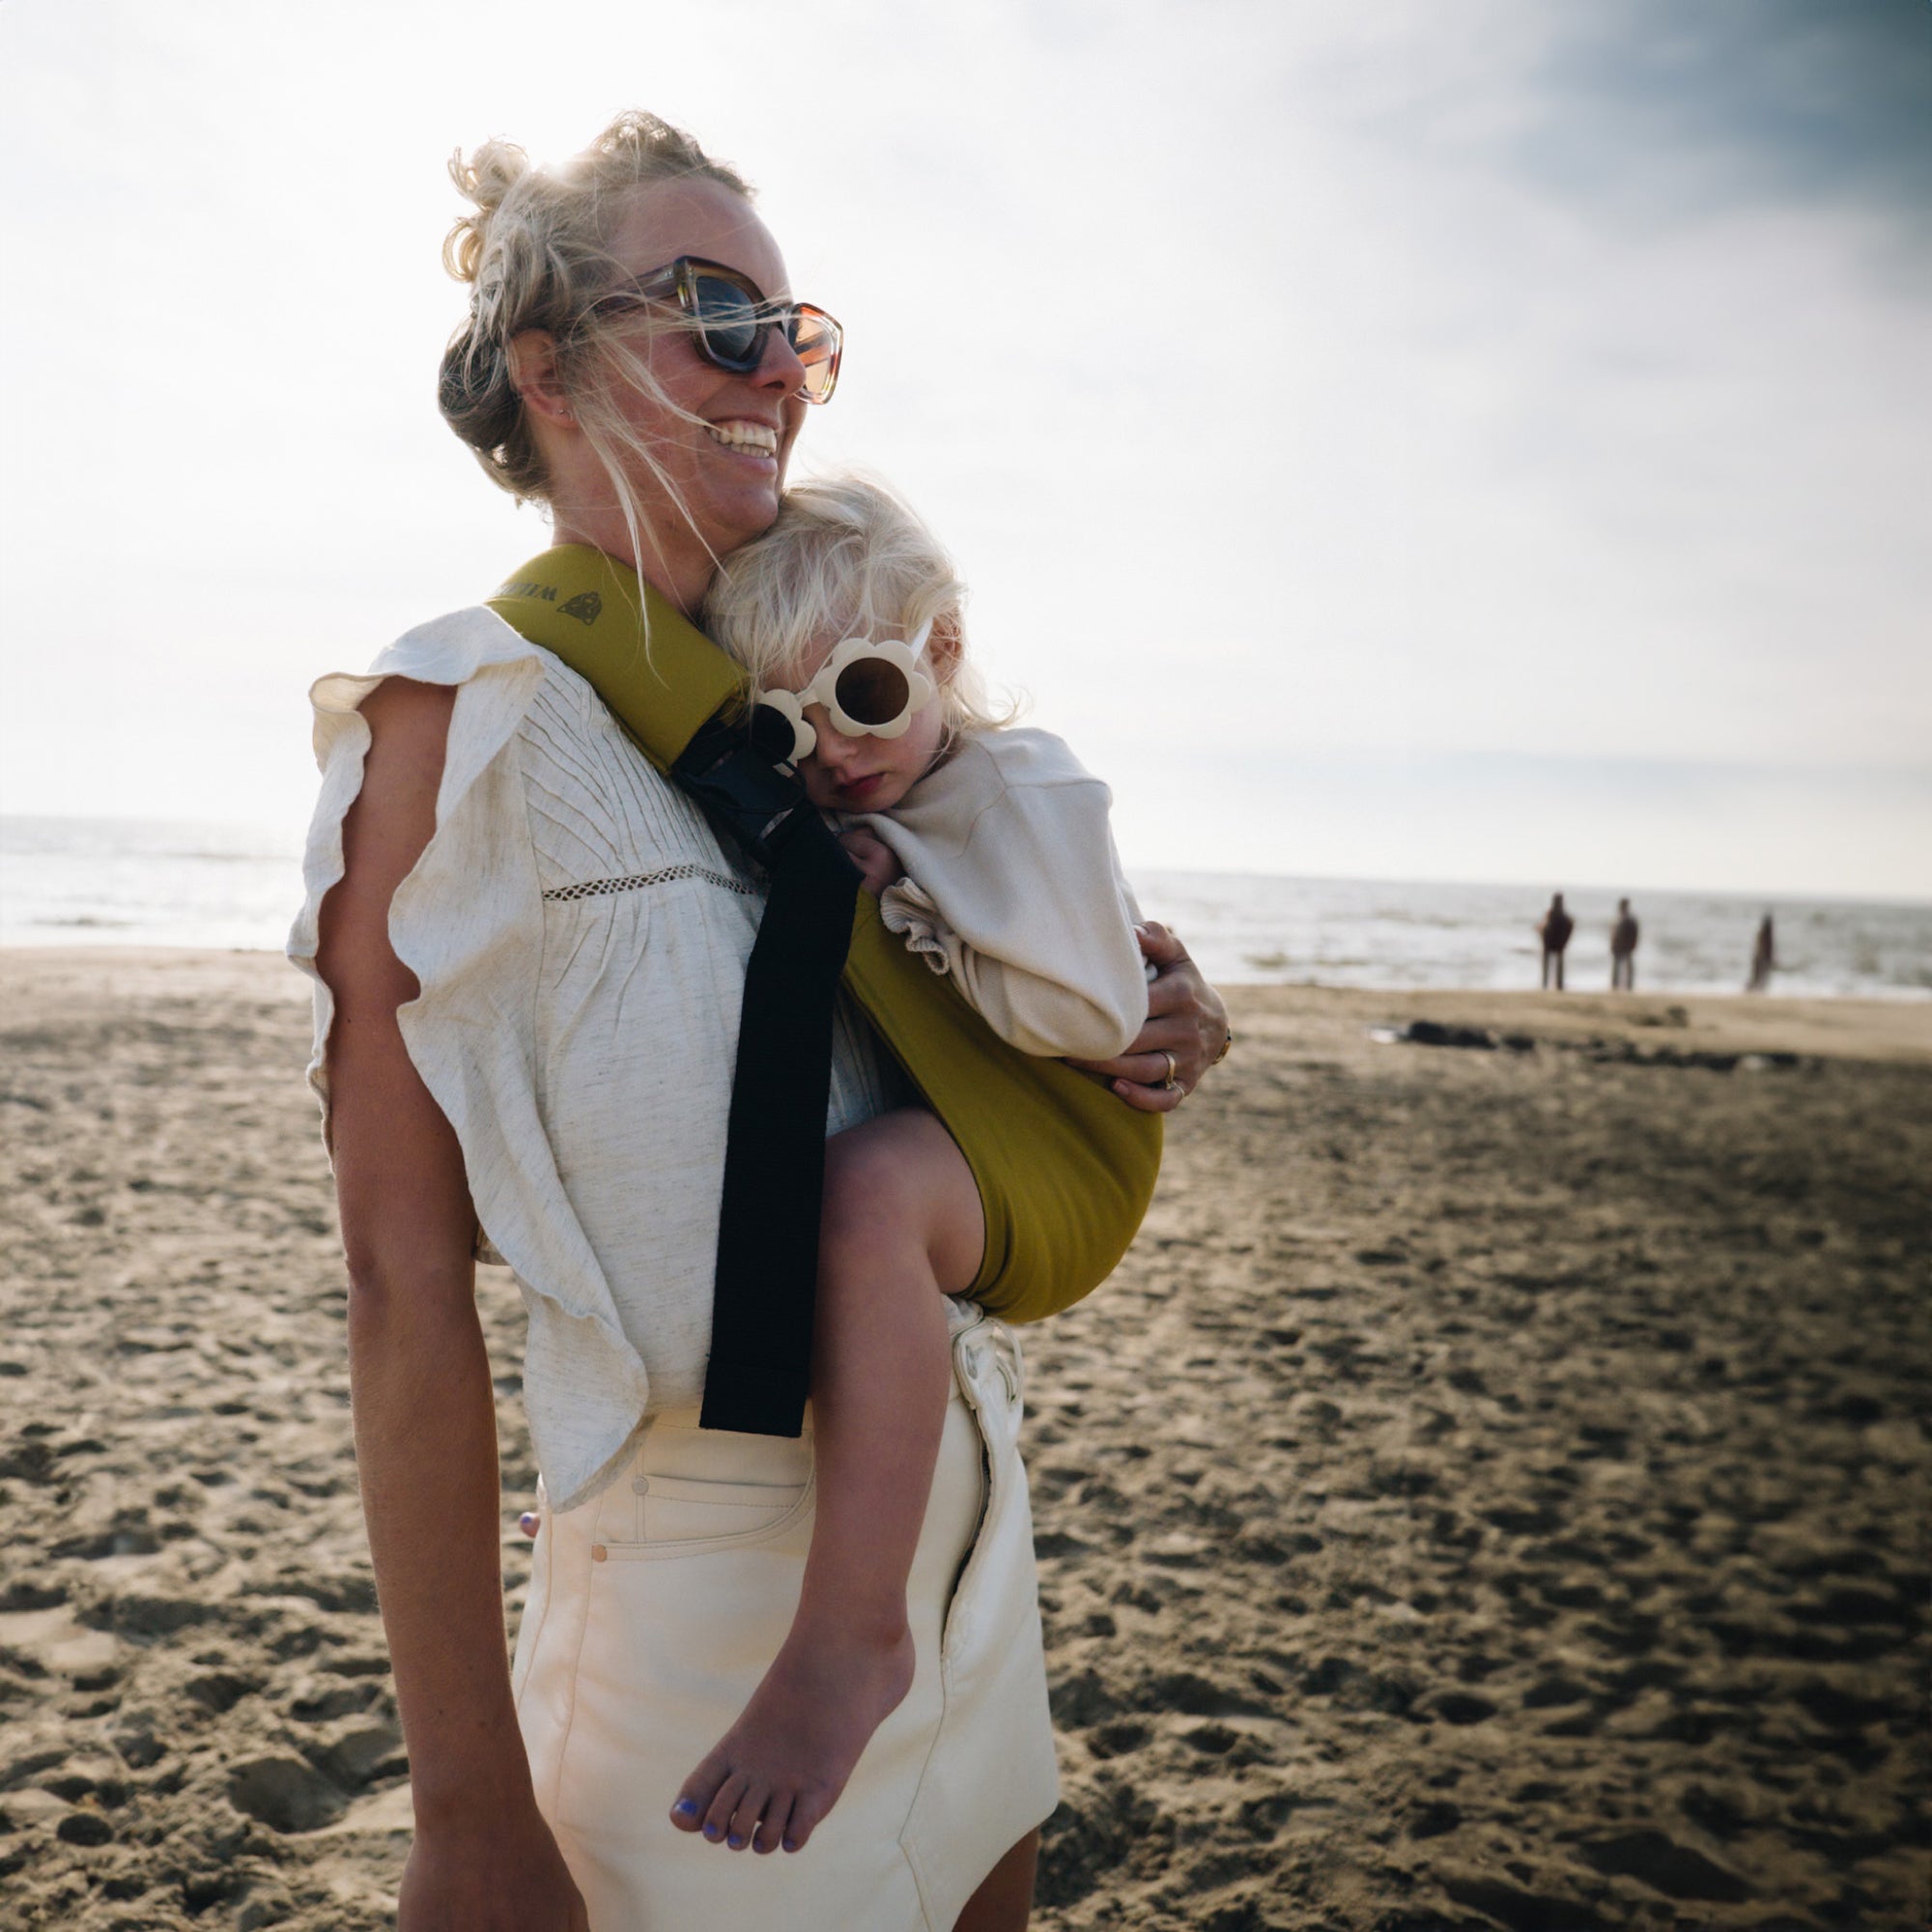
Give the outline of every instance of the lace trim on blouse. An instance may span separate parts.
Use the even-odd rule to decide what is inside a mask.
[[[742,881],[703,867],[691,864],[680,864],[646,873],[589,881],[545,890],[541,897],[547,901],[571,901],[621,893],[656,885],[689,879],[696,879],[745,896],[757,896],[757,889]]]

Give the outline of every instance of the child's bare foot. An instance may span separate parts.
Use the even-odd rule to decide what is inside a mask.
[[[749,1843],[759,1853],[800,1851],[837,1801],[872,1732],[904,1697],[913,1680],[915,1657],[912,1635],[901,1620],[895,1631],[866,1635],[845,1628],[824,1638],[793,1630],[739,1719],[685,1782],[669,1815],[674,1826],[740,1851]]]

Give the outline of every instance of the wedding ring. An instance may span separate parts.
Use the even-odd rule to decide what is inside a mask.
[[[1160,1048],[1161,1053],[1167,1064],[1166,1078],[1160,1083],[1164,1091],[1175,1092],[1179,1090],[1179,1084],[1177,1077],[1178,1062],[1172,1051]]]

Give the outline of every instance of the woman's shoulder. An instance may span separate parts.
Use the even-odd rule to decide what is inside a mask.
[[[316,759],[323,778],[304,862],[309,894],[290,945],[298,962],[317,956],[322,902],[331,895],[332,952],[346,939],[369,942],[348,950],[386,959],[390,901],[405,879],[421,870],[433,846],[462,843],[465,828],[501,788],[499,753],[515,736],[547,671],[540,656],[492,612],[480,609],[455,612],[415,629],[383,650],[366,672],[327,674],[311,687]]]
[[[590,686],[555,655],[527,640],[495,612],[479,606],[421,625],[384,649],[366,672],[327,676],[313,687],[316,756],[325,780],[311,838],[318,881],[341,876],[341,820],[367,784],[364,816],[386,812],[393,790],[414,799],[409,826],[420,848],[433,832],[438,847],[488,850],[492,874],[525,876],[545,901],[686,868],[726,880],[735,871],[695,805],[668,782],[627,738]]]
[[[412,686],[419,695],[403,700],[425,713],[438,686],[455,687],[454,704],[446,711],[448,760],[443,798],[461,795],[488,764],[503,781],[487,789],[523,822],[546,897],[562,896],[618,878],[645,877],[669,866],[690,865],[721,877],[731,870],[697,808],[663,777],[625,733],[590,683],[554,653],[526,639],[493,611],[482,608],[452,613],[405,635],[380,656],[367,675]]]
[[[522,668],[526,679],[541,675],[544,654],[521,637],[494,611],[479,606],[444,614],[408,632],[380,651],[365,672],[328,672],[315,681],[308,694],[320,721],[360,711],[372,695],[391,680],[453,691],[492,672]],[[401,712],[423,701],[391,697],[371,717],[380,718],[392,708]]]
[[[406,633],[382,650],[365,671],[326,673],[310,687],[317,762],[326,771],[333,757],[356,758],[375,734],[395,738],[428,754],[430,739],[446,751],[454,781],[464,788],[514,746],[521,753],[529,741],[560,750],[566,767],[582,767],[584,749],[610,735],[608,716],[589,686],[554,654],[526,639],[492,610],[477,606],[444,614]]]
[[[359,708],[374,742],[402,747],[417,754],[434,751],[440,759],[454,707],[455,686],[418,680],[399,674],[386,677],[362,699]]]

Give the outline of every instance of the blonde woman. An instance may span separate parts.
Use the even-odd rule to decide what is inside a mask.
[[[667,1820],[680,1780],[742,1708],[785,1635],[811,1525],[811,1442],[698,1430],[738,1003],[760,909],[756,874],[634,749],[582,678],[481,607],[428,623],[384,652],[368,674],[325,678],[314,690],[323,783],[291,952],[318,978],[314,1083],[324,1102],[350,1272],[349,1336],[357,1467],[411,1764],[416,1831],[399,1899],[399,1932],[635,1932],[641,1927],[988,1932],[1026,1924],[1037,1828],[1055,1799],[1009,1333],[968,1306],[953,1318],[953,1379],[909,1589],[915,1676],[808,1850],[795,1858],[724,1857]],[[474,205],[448,251],[472,304],[442,364],[442,411],[496,483],[547,505],[556,539],[636,571],[673,612],[695,612],[720,561],[773,523],[793,440],[837,368],[836,324],[789,297],[783,261],[742,179],[653,116],[630,114],[554,174],[493,142],[456,171]],[[513,1670],[503,1654],[494,1396],[472,1295],[476,1255],[513,1266],[530,1317],[524,1389],[548,1500]],[[1176,943],[1157,937],[1149,1026],[1107,1068],[1144,1108],[1169,1107],[1225,1045],[1225,1015]],[[830,1125],[851,1127],[899,1098],[892,1074],[862,1022],[842,1011],[835,1037]]]

